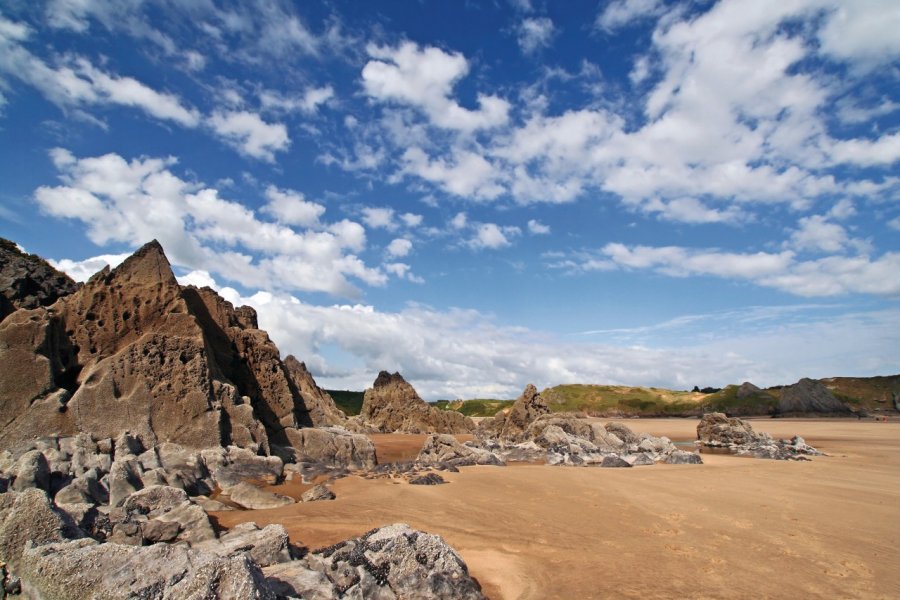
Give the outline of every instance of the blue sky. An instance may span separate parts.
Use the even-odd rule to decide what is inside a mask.
[[[894,1],[696,1],[616,0],[609,2],[222,2],[218,0],[11,0],[0,7],[0,232],[82,280],[153,238],[160,239],[182,282],[213,286],[232,302],[251,304],[283,353],[297,354],[326,387],[364,389],[380,369],[401,370],[426,398],[513,397],[530,381],[540,387],[571,382],[616,383],[684,388],[749,381],[766,386],[811,377],[900,373],[900,84],[900,6]]]

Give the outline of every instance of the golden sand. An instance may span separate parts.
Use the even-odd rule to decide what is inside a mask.
[[[781,437],[797,434],[832,456],[814,458],[813,462],[786,462],[704,454],[705,465],[660,465],[627,469],[527,466],[512,468],[479,466],[443,474],[449,485],[415,486],[390,480],[341,479],[333,485],[337,500],[301,504],[265,511],[234,511],[217,515],[223,527],[246,521],[284,524],[294,542],[314,548],[335,543],[381,525],[400,521],[444,537],[462,556],[490,599],[599,598],[900,598],[900,424],[833,420],[763,420],[753,421],[755,429]],[[632,429],[683,440],[693,438],[697,420],[641,420],[627,420]],[[375,441],[394,456],[404,457],[421,447],[421,436],[389,436]]]

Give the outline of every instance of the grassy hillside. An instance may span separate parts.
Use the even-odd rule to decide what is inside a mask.
[[[578,384],[567,384],[546,389],[540,392],[554,412],[581,412],[598,416],[614,415],[629,416],[676,416],[688,414],[699,414],[701,401],[706,395],[699,393],[653,388],[622,386]]]
[[[482,399],[474,399],[465,401],[459,400],[452,401],[444,400],[439,400],[431,404],[443,410],[454,410],[471,417],[487,417],[496,415],[500,411],[513,405],[514,400]]]
[[[331,396],[338,408],[342,410],[347,416],[354,416],[360,414],[364,396],[364,392],[331,390],[324,390]]]
[[[864,378],[836,377],[821,380],[840,400],[852,406],[858,406],[871,411],[893,411],[892,393],[900,393],[900,375],[888,376]]]

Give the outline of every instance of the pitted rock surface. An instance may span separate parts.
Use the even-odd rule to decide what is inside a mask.
[[[361,420],[381,432],[432,433],[472,433],[475,429],[474,421],[455,411],[446,411],[433,407],[421,399],[413,387],[398,373],[391,374],[383,370],[375,380],[373,387],[366,390],[360,415]]]

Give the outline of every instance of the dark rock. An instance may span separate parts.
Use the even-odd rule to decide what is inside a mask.
[[[609,456],[604,456],[600,465],[601,467],[608,468],[615,468],[632,467],[632,465],[621,457],[614,455],[607,455]]]
[[[702,459],[699,454],[694,453],[681,450],[677,450],[667,455],[663,461],[667,464],[702,464]]]
[[[7,307],[30,309],[52,305],[58,298],[75,292],[78,288],[78,284],[65,274],[55,269],[43,259],[35,255],[23,253],[11,240],[0,238],[0,292],[8,303]],[[0,313],[0,321],[5,316]]]
[[[431,472],[426,474],[414,477],[409,480],[409,483],[413,485],[438,485],[447,483],[440,474]]]

